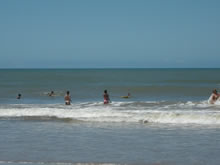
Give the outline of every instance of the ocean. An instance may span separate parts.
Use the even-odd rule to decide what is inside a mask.
[[[213,89],[220,89],[220,69],[0,69],[0,165],[48,165],[52,164],[63,165],[87,165],[104,164],[108,165],[119,164],[174,165],[218,165],[220,161],[220,100],[213,104],[207,103]],[[107,106],[103,104],[103,90],[108,90],[111,101]],[[64,105],[64,98],[66,91],[70,91],[72,101],[70,106]],[[52,91],[56,94],[51,97],[47,95]],[[15,99],[20,92],[22,99]],[[131,97],[123,99],[129,92]]]

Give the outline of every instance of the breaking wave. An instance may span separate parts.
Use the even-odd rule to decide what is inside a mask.
[[[101,102],[97,102],[77,103],[67,106],[59,104],[20,104],[0,105],[0,120],[16,120],[51,121],[74,122],[100,122],[135,123],[144,123],[179,124],[220,124],[220,105],[218,101],[215,105],[210,105],[207,101],[193,102],[190,101],[186,102],[178,102],[158,101],[160,102],[152,101],[146,102],[113,102],[109,105],[105,105]]]

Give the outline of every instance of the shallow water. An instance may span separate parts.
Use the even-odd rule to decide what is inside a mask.
[[[27,164],[35,165],[44,164],[125,164],[170,165],[218,165],[220,161],[219,155],[220,151],[220,102],[218,101],[213,106],[207,102],[213,88],[219,88],[220,78],[216,76],[220,74],[220,69],[107,69],[37,70],[15,70],[0,70],[0,164],[22,165]],[[70,90],[73,102],[70,106],[65,106],[63,98],[66,90]],[[104,89],[108,89],[112,103],[104,106],[102,95]],[[53,89],[55,96],[49,98],[47,94]],[[126,95],[131,92],[131,98],[124,99],[120,97]],[[19,101],[16,97],[19,92],[23,95]]]
[[[108,163],[131,164],[204,164],[217,165],[220,160],[219,156],[220,150],[219,146],[220,142],[220,130],[219,126],[182,125],[178,126],[170,124],[163,125],[159,124],[101,123],[88,123],[54,122],[40,121],[1,120],[0,125],[1,134],[0,143],[0,157],[1,161],[7,164],[7,161],[11,161],[16,164],[22,164],[22,162],[43,164],[54,163],[88,163]]]

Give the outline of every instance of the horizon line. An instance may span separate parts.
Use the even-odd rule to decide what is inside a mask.
[[[92,68],[87,67],[89,68],[83,67],[79,67],[73,68],[75,67],[71,68],[70,67],[64,68],[60,67],[54,68],[50,67],[52,68],[48,67],[48,68],[41,67],[43,68],[32,68],[26,67],[28,68],[23,68],[17,67],[19,68],[0,68],[1,70],[8,69],[21,69],[23,70],[28,69],[26,70],[30,69],[34,69],[38,70],[49,69],[53,70],[58,69],[220,69],[220,67],[99,67],[95,68],[91,67]]]

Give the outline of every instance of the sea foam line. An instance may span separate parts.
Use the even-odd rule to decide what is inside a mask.
[[[116,122],[139,123],[141,122],[146,123],[163,123],[184,124],[220,124],[220,111],[198,110],[189,110],[185,111],[181,110],[156,110],[152,109],[142,110],[144,109],[136,110],[122,110],[112,109],[108,107],[102,108],[91,109],[87,108],[79,109],[72,109],[50,108],[39,108],[33,107],[35,108],[15,109],[17,108],[7,109],[0,109],[0,118],[6,119],[4,118],[12,119],[14,118],[24,120],[50,120],[48,121],[57,120],[70,121],[97,122]]]
[[[0,105],[0,118],[3,119],[34,120],[45,120],[52,121],[57,120],[66,121],[70,121],[95,122],[116,122],[139,123],[158,123],[189,124],[220,124],[220,110],[218,106],[208,104],[207,101],[193,102],[190,101],[186,102],[180,102],[172,103],[164,101],[154,102],[114,102],[109,105],[105,105],[101,102],[76,103],[69,106],[58,104],[43,104],[37,105],[25,104]]]

